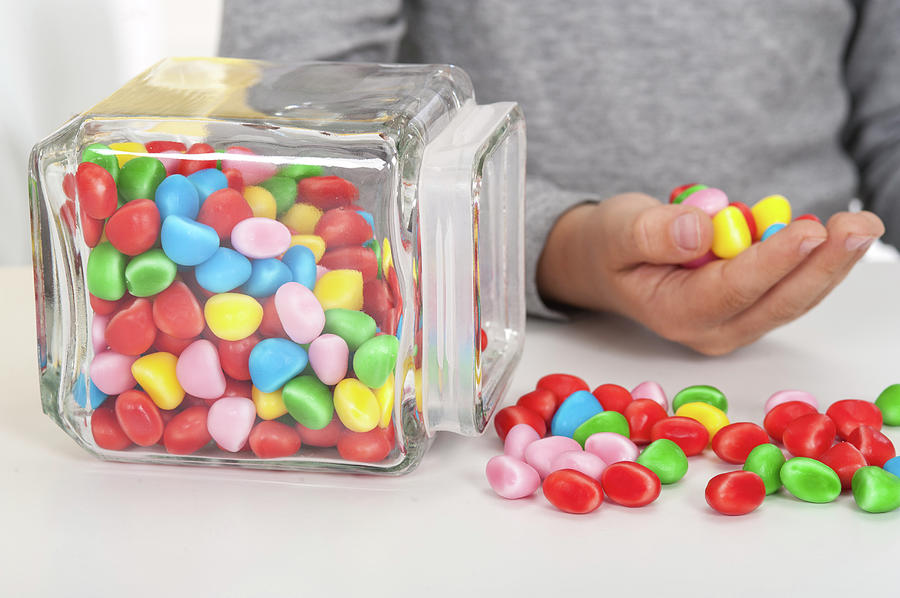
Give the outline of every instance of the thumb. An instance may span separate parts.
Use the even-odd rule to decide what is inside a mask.
[[[689,206],[662,204],[652,197],[641,194],[626,194],[617,196],[600,204],[608,211],[605,218],[608,233],[606,237],[611,245],[607,247],[609,254],[619,266],[633,266],[641,263],[662,264],[681,264],[702,256],[710,249],[712,242],[712,220],[702,210]]]

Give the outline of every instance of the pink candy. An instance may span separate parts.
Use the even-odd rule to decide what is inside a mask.
[[[290,247],[291,239],[290,230],[280,221],[263,217],[254,217],[244,219],[236,224],[232,230],[231,237],[232,248],[247,257],[254,259],[262,259],[275,257],[283,253]]]
[[[117,395],[135,387],[136,381],[131,372],[131,366],[137,360],[137,356],[127,356],[111,351],[105,351],[95,355],[90,366],[90,378],[100,391],[108,395]]]
[[[301,344],[310,343],[320,335],[325,325],[325,316],[324,311],[319,301],[310,289],[296,282],[287,282],[278,289],[275,295],[275,308],[286,334],[295,342]]]
[[[345,340],[339,336],[332,334],[323,334],[311,342],[308,352],[309,362],[314,372],[321,382],[327,385],[335,385],[345,377],[348,368],[349,356],[349,349]]]
[[[504,441],[504,454],[511,457],[524,461],[525,457],[525,450],[527,446],[541,438],[539,434],[530,426],[526,424],[517,424],[510,429]]]
[[[657,403],[666,410],[668,409],[668,402],[667,397],[663,389],[658,383],[651,381],[644,381],[631,390],[632,399],[636,400],[641,399],[650,399]]]
[[[486,468],[486,476],[491,487],[500,496],[509,499],[515,499],[527,497],[534,493],[541,484],[541,477],[533,467],[513,457],[506,455],[500,455],[492,458],[488,461]]]
[[[551,462],[551,473],[563,469],[572,469],[580,472],[594,479],[599,480],[606,467],[606,463],[599,457],[592,453],[579,450],[575,451],[569,451],[558,454]]]
[[[531,443],[525,448],[524,452],[525,462],[539,472],[541,478],[545,478],[552,470],[552,465],[553,459],[562,453],[569,451],[580,451],[581,447],[579,443],[571,438],[563,436],[549,436]]]
[[[804,391],[794,390],[783,390],[775,393],[767,400],[764,406],[764,413],[767,413],[775,407],[786,402],[799,401],[806,403],[818,410],[818,402],[814,395]]]
[[[248,438],[256,418],[256,407],[251,399],[239,397],[223,397],[214,402],[209,409],[207,420],[207,426],[210,436],[225,450],[231,452],[237,452],[241,450]]]
[[[709,187],[694,192],[681,202],[681,205],[697,207],[702,210],[711,217],[729,205],[729,201],[727,195],[721,190],[713,187]]]
[[[607,465],[622,461],[635,461],[639,454],[639,450],[635,443],[628,438],[620,434],[613,432],[601,432],[592,435],[587,438],[585,445],[585,451],[593,454],[600,458]]]
[[[214,344],[207,339],[200,339],[187,346],[179,357],[176,366],[176,378],[187,394],[204,399],[217,399],[224,394],[226,386],[225,376],[221,367],[218,352]]]
[[[227,157],[222,157],[222,170],[235,169],[241,173],[245,185],[255,185],[274,176],[278,168],[265,157],[257,157],[255,153],[249,149],[238,146],[228,147],[225,153]]]
[[[111,316],[105,315],[93,314],[91,333],[92,342],[92,346],[95,354],[105,351],[108,347],[105,336],[105,331]]]

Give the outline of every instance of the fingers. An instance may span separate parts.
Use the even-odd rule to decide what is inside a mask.
[[[750,342],[765,332],[794,319],[805,313],[823,299],[849,272],[875,239],[883,234],[884,226],[878,217],[868,212],[854,213],[841,213],[832,217],[827,224],[828,239],[811,254],[809,258],[769,291],[760,301],[727,324],[738,335],[744,337]],[[774,239],[785,231],[781,231],[769,240]]]
[[[651,197],[637,193],[619,195],[601,203],[597,212],[598,224],[597,233],[604,255],[611,256],[613,268],[623,269],[641,264],[680,264],[704,255],[712,244],[712,220],[699,209],[687,206],[661,204]]]

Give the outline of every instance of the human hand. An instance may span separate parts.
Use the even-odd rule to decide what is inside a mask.
[[[839,213],[830,218],[826,226],[809,220],[795,221],[764,242],[756,243],[733,259],[715,261],[693,270],[678,265],[706,254],[712,244],[712,219],[696,207],[663,204],[648,195],[634,193],[615,196],[603,202],[578,206],[561,216],[548,237],[538,265],[537,284],[544,298],[577,307],[619,313],[638,321],[665,338],[676,341],[706,355],[721,355],[750,343],[776,327],[796,319],[820,302],[847,274],[873,241],[885,232],[881,220],[871,212]]]

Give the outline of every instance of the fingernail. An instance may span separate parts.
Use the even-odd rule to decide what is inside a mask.
[[[817,247],[823,243],[827,239],[820,237],[816,238],[807,238],[802,241],[799,247],[799,253],[804,256],[809,254]]]
[[[852,235],[847,238],[845,246],[848,251],[856,251],[868,247],[874,241],[874,237],[858,235]]]
[[[695,213],[690,212],[680,216],[673,222],[673,234],[676,244],[682,249],[688,251],[694,251],[698,249],[700,244],[700,232],[699,219]]]

